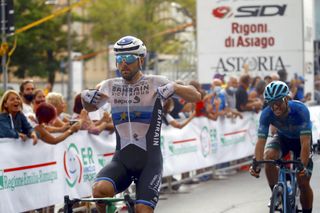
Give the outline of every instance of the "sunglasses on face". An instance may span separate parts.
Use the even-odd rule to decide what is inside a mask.
[[[276,106],[280,106],[285,102],[285,98],[281,98],[281,99],[274,101],[273,100],[270,104],[269,102],[269,106],[274,107],[276,104]]]
[[[130,55],[118,55],[116,56],[116,60],[117,64],[122,64],[120,63],[125,62],[127,64],[131,64],[135,62],[136,62],[139,57],[139,56],[128,54]]]

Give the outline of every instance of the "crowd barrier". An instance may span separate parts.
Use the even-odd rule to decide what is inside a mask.
[[[31,140],[23,142],[17,139],[0,139],[0,212],[20,212],[63,203],[63,195],[68,195],[72,198],[90,196],[92,183],[98,171],[111,160],[115,149],[115,134],[102,133],[98,136],[89,134],[85,131],[79,131],[57,145],[49,145],[40,141],[34,147]],[[162,150],[164,161],[164,176],[176,175],[184,172],[212,166],[220,163],[232,161],[252,155],[257,137],[256,133],[258,124],[259,114],[253,113],[244,113],[244,119],[220,119],[216,121],[211,121],[204,117],[194,118],[184,129],[175,129],[167,126],[163,127],[160,145]],[[320,137],[320,107],[310,107],[313,123],[314,141]]]

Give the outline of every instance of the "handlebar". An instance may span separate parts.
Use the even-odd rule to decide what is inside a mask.
[[[273,164],[280,167],[281,168],[288,164],[292,164],[296,166],[296,168],[298,171],[302,171],[304,168],[304,166],[300,160],[285,160],[281,159],[273,160],[260,160],[258,161],[254,158],[252,162],[252,166],[255,168],[256,168],[261,164],[267,164],[265,163]]]

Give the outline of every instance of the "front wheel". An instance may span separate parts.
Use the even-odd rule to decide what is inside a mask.
[[[284,203],[284,198],[283,193],[284,189],[283,186],[279,185],[275,185],[272,192],[272,196],[270,202],[270,213],[281,212],[279,213],[284,213],[284,211],[283,206],[285,202]]]

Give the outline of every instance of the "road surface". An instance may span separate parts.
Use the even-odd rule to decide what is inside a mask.
[[[182,185],[178,192],[172,193],[165,193],[160,196],[161,199],[158,204],[155,213],[268,213],[269,211],[267,204],[271,194],[263,171],[261,174],[261,178],[257,179],[249,175],[248,172],[241,171],[223,180],[212,180],[191,185]],[[313,157],[314,163],[313,175],[311,181],[314,194],[313,213],[320,213],[320,158],[318,154]]]

